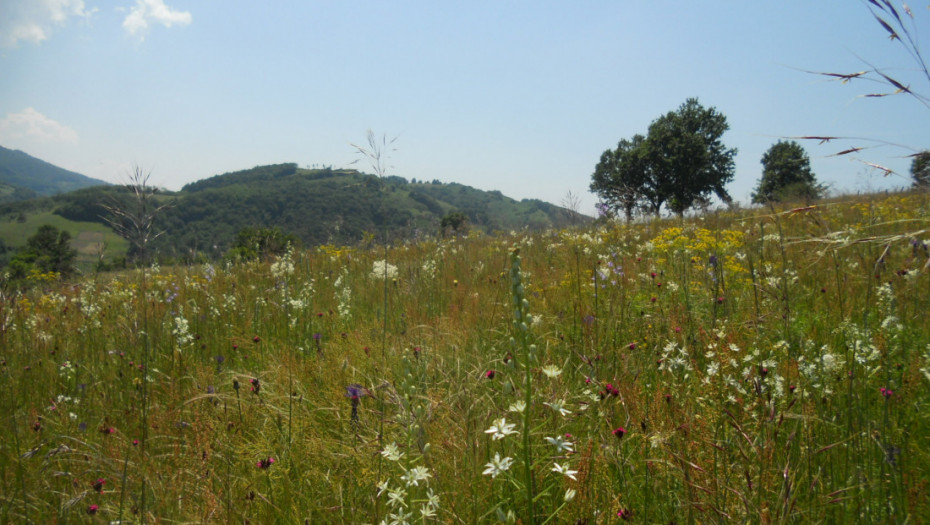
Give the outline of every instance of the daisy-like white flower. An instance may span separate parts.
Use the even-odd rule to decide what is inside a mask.
[[[508,470],[513,463],[513,459],[510,457],[501,458],[499,453],[495,453],[495,457],[486,466],[486,468],[483,472],[484,475],[491,475],[492,478],[496,478],[496,476]]]
[[[526,406],[525,401],[520,400],[510,405],[508,409],[509,412],[517,413],[521,413],[525,410]]]
[[[381,453],[382,456],[391,461],[397,461],[404,455],[399,449],[396,443],[392,443],[385,446]]]
[[[427,481],[431,475],[426,467],[422,466],[416,466],[405,473],[400,479],[405,482],[409,486],[418,486],[418,481]]]
[[[564,400],[555,401],[550,403],[543,403],[548,406],[563,416],[571,415],[571,411],[565,408],[564,405],[565,404]]]
[[[388,480],[384,480],[380,482],[377,485],[378,490],[377,495],[379,498],[388,488]]]
[[[541,370],[548,378],[553,379],[557,378],[562,372],[560,368],[554,365],[545,365]]]
[[[573,452],[573,442],[564,441],[560,435],[556,437],[545,437],[544,439],[550,444],[557,448],[556,452],[560,453],[564,451]]]
[[[484,432],[492,435],[492,439],[497,440],[501,439],[509,435],[517,433],[515,429],[516,424],[508,424],[505,418],[500,418],[488,429]]]
[[[568,465],[561,465],[558,463],[554,463],[553,466],[552,471],[563,474],[567,477],[573,480],[578,480],[575,476],[578,471],[569,469]]]
[[[405,502],[406,495],[406,491],[402,487],[398,487],[398,488],[388,491],[388,504],[392,507],[406,507],[406,500]]]

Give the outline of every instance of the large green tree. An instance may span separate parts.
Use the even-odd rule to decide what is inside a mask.
[[[656,119],[650,124],[647,136],[637,135],[631,140],[622,140],[616,150],[604,152],[592,176],[591,189],[611,208],[624,211],[628,218],[636,206],[643,206],[658,215],[663,206],[680,215],[697,203],[705,202],[714,194],[728,204],[732,200],[724,186],[733,179],[735,149],[726,147],[720,138],[729,128],[725,115],[712,108],[704,108],[696,98],[690,98],[678,108]]]
[[[766,151],[761,160],[763,167],[763,174],[752,196],[753,203],[775,202],[792,199],[815,200],[821,197],[826,188],[818,183],[814,174],[811,169],[809,158],[803,147],[794,141],[779,141]]]

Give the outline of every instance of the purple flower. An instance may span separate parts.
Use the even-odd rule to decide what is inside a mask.
[[[358,384],[351,384],[346,386],[346,397],[353,399],[357,399],[366,396],[366,389],[362,385]]]

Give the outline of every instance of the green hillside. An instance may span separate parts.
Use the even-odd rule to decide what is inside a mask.
[[[187,260],[200,257],[213,258],[221,256],[233,245],[237,232],[248,227],[277,228],[297,236],[307,246],[323,244],[356,244],[368,233],[380,235],[386,227],[390,238],[398,239],[427,234],[440,234],[440,220],[449,213],[459,212],[467,216],[469,229],[485,231],[532,229],[559,227],[582,218],[556,206],[537,200],[516,201],[497,192],[487,192],[456,183],[412,183],[401,177],[393,176],[382,179],[353,170],[301,169],[295,164],[280,164],[223,174],[189,184],[176,193],[162,192],[156,198],[172,205],[158,217],[157,228],[166,232],[153,242],[152,248],[164,259]],[[23,243],[37,216],[57,218],[56,226],[70,230],[76,239],[81,230],[75,223],[94,223],[107,230],[105,203],[121,202],[128,206],[131,200],[125,188],[114,186],[96,186],[60,195],[0,205],[0,231],[9,246],[17,246]]]
[[[21,151],[0,147],[0,203],[15,200],[23,200],[40,196],[46,196],[64,193],[86,187],[107,184],[105,182],[63,169],[29,155]]]

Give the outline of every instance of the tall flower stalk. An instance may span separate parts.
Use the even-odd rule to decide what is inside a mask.
[[[510,275],[513,306],[513,335],[511,341],[515,354],[519,356],[517,365],[524,367],[524,399],[525,407],[522,412],[523,419],[522,446],[521,454],[523,458],[524,468],[524,481],[526,496],[527,519],[532,523],[535,516],[535,483],[533,475],[533,461],[530,440],[530,421],[532,397],[532,370],[530,366],[531,361],[535,361],[535,345],[530,344],[529,329],[529,303],[525,296],[525,291],[522,279],[520,249],[515,247],[511,251],[511,264]]]

